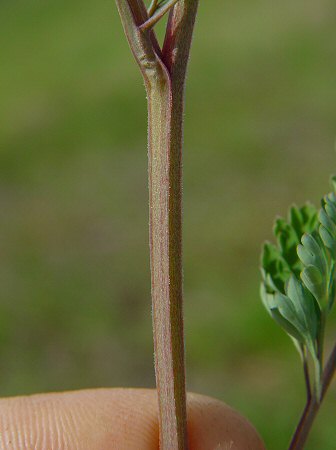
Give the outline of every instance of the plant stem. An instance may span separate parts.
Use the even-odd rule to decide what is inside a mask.
[[[310,398],[308,400],[298,425],[291,441],[289,448],[289,450],[303,450],[312,426],[320,407],[326,393],[336,370],[336,344],[332,351],[325,368],[323,373],[322,384],[322,391],[321,402],[317,401],[315,394]]]
[[[142,29],[146,29],[151,28],[176,4],[179,0],[169,0],[168,2],[157,8],[153,11],[151,8],[149,11],[149,18],[146,22],[142,24],[140,28]]]
[[[149,118],[149,187],[150,209],[150,246],[153,314],[154,347],[157,388],[159,393],[159,404],[161,431],[161,449],[187,449],[184,351],[183,332],[182,254],[181,207],[181,143],[182,121],[177,119],[178,127],[173,125],[173,104],[182,100],[174,98],[170,81],[158,85],[155,81],[147,87]]]
[[[150,5],[148,9],[148,16],[151,17],[155,11],[158,5],[159,1],[160,0],[152,0]]]
[[[160,422],[160,450],[180,450],[187,449],[185,379],[183,324],[182,236],[182,155],[184,96],[185,77],[198,1],[180,1],[170,13],[163,52],[163,60],[169,72],[169,83],[160,86],[155,83],[147,85],[149,118],[149,179],[150,201],[150,230],[153,318],[156,377],[159,396]]]
[[[141,25],[148,23],[148,16],[143,0],[116,0],[126,35],[133,53],[139,65],[144,78],[148,102],[148,127],[149,223],[150,258],[155,367],[157,388],[159,400],[160,450],[187,450],[188,445],[187,441],[183,315],[182,244],[182,156],[184,93],[185,79],[198,0],[179,0],[170,10],[163,51],[158,46],[154,32]]]
[[[323,378],[322,393],[322,399],[323,399],[328,389],[333,377],[336,370],[336,345],[335,345],[329,357],[328,361],[324,370]]]
[[[310,402],[312,394],[310,378],[308,360],[307,350],[305,346],[301,351],[302,351],[303,368],[304,374],[305,383],[307,404]]]

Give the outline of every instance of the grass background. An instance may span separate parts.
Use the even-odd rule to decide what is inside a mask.
[[[99,386],[153,386],[147,223],[146,138],[146,106],[142,82],[123,35],[113,0],[3,0],[0,4],[0,354],[0,393],[8,395]],[[276,214],[285,215],[290,203],[315,202],[328,190],[328,176],[336,170],[334,147],[336,129],[335,40],[336,6],[331,0],[235,1],[208,0],[201,3],[188,79],[184,163],[184,241],[185,311],[188,389],[219,397],[246,414],[262,434],[269,449],[284,450],[305,398],[299,361],[291,342],[270,320],[258,299],[260,243],[272,238],[271,227]],[[333,388],[321,412],[307,449],[335,450],[336,435],[334,407],[336,392]]]

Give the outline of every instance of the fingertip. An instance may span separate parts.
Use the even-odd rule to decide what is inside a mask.
[[[197,394],[188,394],[188,429],[190,450],[265,450],[264,444],[255,429],[250,422],[234,410],[219,400],[209,397]]]
[[[158,450],[158,440],[157,401],[155,391],[139,389],[95,389],[60,393],[54,393],[4,399],[0,399],[0,450],[22,450],[26,449],[43,450]]]
[[[158,404],[156,391],[143,389],[97,389],[62,393],[38,395],[5,399],[0,399],[0,450],[47,449],[54,450],[159,450]],[[187,394],[189,450],[265,450],[262,441],[250,423],[231,408],[216,399],[196,394]]]

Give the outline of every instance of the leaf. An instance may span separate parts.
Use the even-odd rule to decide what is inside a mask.
[[[321,273],[318,268],[312,265],[308,265],[301,273],[301,278],[304,284],[311,293],[315,298],[319,304],[322,309],[324,299],[325,299],[327,287],[324,279]]]
[[[317,212],[315,206],[310,203],[306,203],[305,205],[300,208],[295,205],[290,208],[289,215],[289,221],[296,233],[298,241],[299,242],[301,238],[304,233],[312,233],[316,229],[318,221]]]
[[[329,196],[325,196],[324,201],[324,208],[329,217],[336,223],[336,205],[330,200]]]
[[[268,313],[272,316],[271,310],[274,308],[275,308],[274,297],[274,293],[269,293],[266,286],[264,282],[263,281],[260,285],[260,294],[262,301],[263,304]]]
[[[286,294],[290,299],[294,306],[295,310],[297,314],[297,320],[301,325],[302,329],[302,333],[305,333],[307,342],[310,340],[315,341],[317,334],[318,323],[319,321],[316,313],[315,300],[311,294],[293,274],[290,278],[286,287]]]
[[[279,250],[273,244],[266,242],[263,247],[262,258],[262,270],[263,276],[269,288],[273,289],[274,291],[279,290],[280,292],[284,292],[285,283],[288,278],[290,274],[290,270],[286,262],[282,256]]]
[[[322,225],[320,225],[319,232],[321,238],[324,244],[330,251],[333,258],[335,259],[336,251],[336,240],[330,232]]]
[[[271,311],[272,316],[277,323],[289,334],[295,338],[302,343],[305,343],[306,339],[305,332],[298,318],[295,308],[291,300],[287,296],[277,292],[274,296],[276,305]]]
[[[278,242],[278,245],[281,255],[288,265],[289,269],[298,277],[303,267],[296,250],[297,246],[300,242],[301,238],[304,233],[310,233],[315,232],[318,222],[317,209],[311,204],[307,203],[303,207],[299,208],[295,205],[291,207],[288,216],[288,222],[282,218],[278,218],[275,222],[273,230]]]
[[[297,247],[297,253],[299,258],[303,264],[304,265],[308,266],[309,265],[314,265],[315,261],[314,255],[304,246],[301,244],[300,243]]]
[[[331,177],[330,181],[333,188],[334,192],[336,192],[336,177],[335,175]],[[336,202],[336,199],[335,200]]]
[[[276,220],[274,227],[274,233],[278,241],[282,256],[285,260],[290,268],[295,271],[300,271],[300,267],[301,266],[297,267],[299,262],[297,254],[296,249],[299,239],[293,227],[289,224],[282,218]]]
[[[287,320],[283,314],[284,309],[285,310],[287,311],[287,306],[290,310],[290,303],[287,305],[286,306],[287,300],[281,299],[282,303],[282,307],[281,313],[278,308],[273,308],[271,311],[271,315],[274,320],[289,336],[293,338],[300,343],[303,344],[305,343],[305,338],[297,328],[288,320]],[[278,295],[283,295],[281,294],[275,294]]]
[[[332,219],[323,208],[322,208],[319,213],[319,220],[322,226],[335,238],[336,234],[336,226]]]
[[[318,399],[321,393],[321,383],[322,363],[321,359],[326,311],[330,311],[335,299],[336,289],[335,277],[336,257],[336,177],[332,177],[334,191],[323,198],[322,202],[322,208],[318,213],[315,207],[310,204],[306,204],[301,208],[294,206],[290,209],[287,222],[283,217],[276,220],[274,230],[278,245],[267,244],[264,248],[263,259],[261,296],[265,307],[272,317],[292,339],[301,356],[307,351],[311,354],[315,375],[315,391]]]
[[[304,234],[301,240],[303,246],[299,245],[297,251],[299,257],[305,266],[312,265],[317,267],[320,271],[323,276],[327,273],[328,263],[322,241],[318,238],[313,237],[313,235],[309,234]]]
[[[260,289],[262,300],[266,309],[272,317],[284,330],[288,334],[302,344],[307,345],[310,349],[315,348],[315,344],[320,322],[320,312],[314,299],[307,289],[292,275],[289,280],[286,287],[286,295],[279,292],[272,294],[268,292],[266,287],[263,283]]]
[[[328,249],[332,258],[335,259],[336,257],[336,198],[334,192],[325,196],[322,202],[322,208],[319,213],[319,219],[320,223],[319,232],[321,238],[324,244]]]
[[[274,282],[270,274],[265,272],[262,268],[263,280],[268,292],[273,293],[279,290],[278,289],[278,288]]]
[[[286,296],[280,293],[268,293],[265,284],[261,282],[260,290],[261,298],[264,305],[267,311],[270,315],[284,331],[297,341],[303,344],[305,341],[305,337],[295,325],[291,321],[286,319],[284,315],[279,311],[281,310],[288,309],[287,316],[290,316],[290,310],[291,306],[287,304],[287,309],[286,309],[286,305],[289,300]]]
[[[332,262],[330,273],[328,288],[329,295],[328,302],[328,313],[331,310],[335,300],[335,293],[336,295],[335,288],[335,262]]]

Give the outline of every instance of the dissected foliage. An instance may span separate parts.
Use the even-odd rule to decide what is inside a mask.
[[[265,307],[273,319],[290,335],[301,355],[302,359],[306,364],[307,350],[310,354],[314,365],[314,374],[315,396],[319,401],[321,396],[321,378],[323,370],[323,350],[325,323],[334,301],[335,295],[336,227],[336,180],[332,178],[334,192],[327,195],[322,199],[322,207],[318,212],[312,204],[307,204],[300,208],[294,205],[290,210],[287,219],[279,218],[275,221],[274,231],[277,241],[277,245],[265,242],[262,254],[262,269],[261,297]]]

